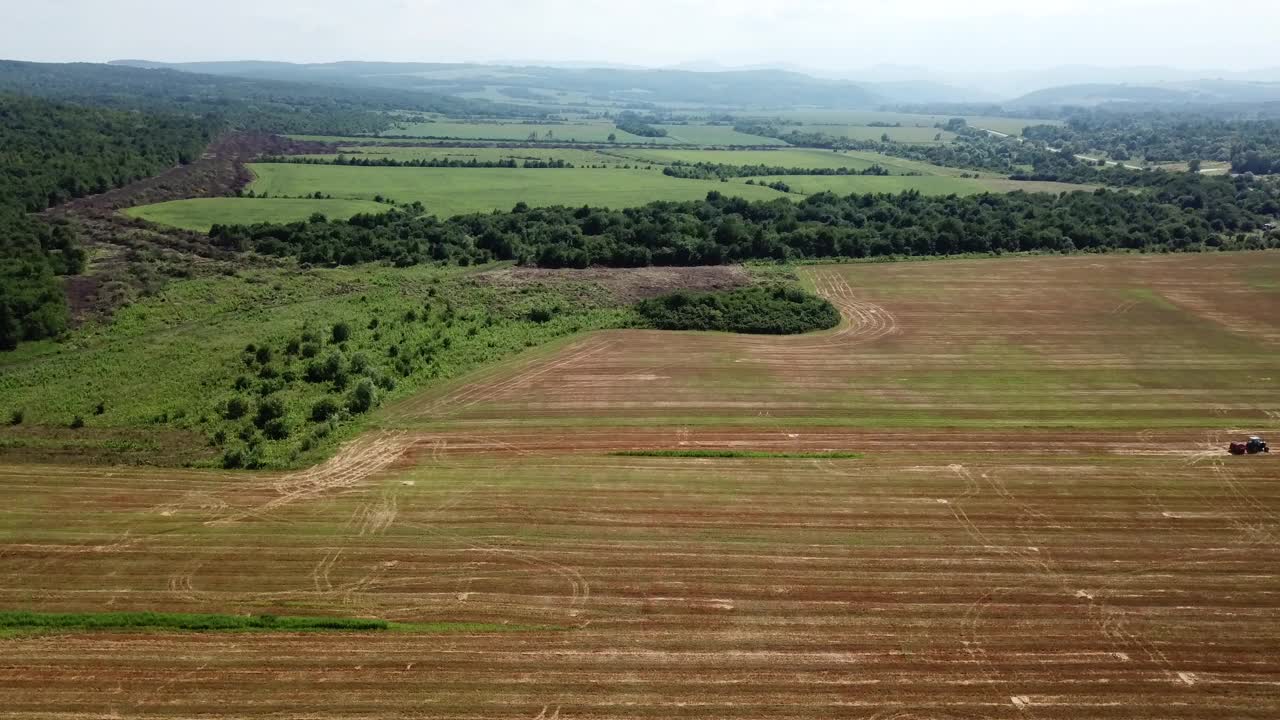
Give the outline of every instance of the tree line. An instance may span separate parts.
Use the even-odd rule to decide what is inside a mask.
[[[1230,161],[1235,173],[1280,174],[1280,119],[1230,118],[1183,113],[1151,112],[1135,114],[1096,110],[1072,114],[1064,125],[1038,125],[1025,128],[1024,137],[1062,150],[1070,155],[1101,151],[1116,162],[1142,159],[1155,164],[1197,160]]]
[[[0,350],[12,350],[20,340],[32,340],[56,335],[68,325],[68,311],[60,277],[82,272],[86,259],[74,224],[66,220],[49,221],[30,214],[75,198],[103,192],[198,158],[216,130],[209,120],[178,116],[141,114],[61,104],[27,97],[0,95]]]
[[[618,129],[636,136],[657,138],[668,136],[668,131],[655,125],[658,119],[651,117],[646,118],[630,111],[624,111],[615,117],[615,124]]]
[[[857,170],[846,167],[835,168],[791,167],[760,165],[737,165],[705,162],[689,163],[677,161],[663,169],[663,174],[670,177],[686,179],[699,179],[722,180],[731,178],[788,175],[833,176],[889,176],[890,172],[878,164]]]
[[[1033,164],[1037,158],[1049,152],[1032,144],[996,139],[981,131],[968,127],[962,119],[957,118],[939,128],[959,135],[953,142],[940,144],[918,144],[848,138],[789,126],[777,121],[753,121],[737,123],[734,128],[739,132],[782,140],[793,146],[829,149],[839,152],[847,150],[868,151],[945,167],[976,169],[1008,174],[1015,172],[1022,166]]]
[[[217,246],[296,258],[315,265],[341,265],[383,260],[402,266],[424,263],[472,264],[504,259],[545,267],[560,267],[724,264],[756,259],[791,260],[1035,251],[1057,252],[1131,250],[1195,251],[1212,248],[1275,247],[1280,239],[1260,231],[1280,213],[1277,189],[1243,177],[1220,178],[1168,173],[1162,183],[1139,191],[1103,189],[1062,194],[1022,193],[929,197],[914,191],[897,194],[811,195],[797,203],[787,199],[753,202],[712,192],[701,202],[660,202],[623,210],[583,207],[530,208],[520,203],[511,212],[465,215],[443,220],[427,214],[418,202],[380,215],[359,215],[347,221],[333,221],[318,215],[303,223],[214,226],[209,235]]]
[[[520,160],[516,158],[503,158],[491,161],[483,161],[473,158],[466,160],[454,158],[432,158],[398,159],[387,157],[364,157],[340,155],[335,158],[323,158],[292,156],[265,156],[256,161],[262,163],[325,165],[367,167],[455,168],[480,168],[573,169],[574,165],[561,159],[540,160],[531,158]]]

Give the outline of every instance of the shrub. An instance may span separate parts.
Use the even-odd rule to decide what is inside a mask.
[[[283,417],[286,413],[286,406],[281,398],[273,395],[265,398],[259,403],[257,412],[254,421],[254,425],[261,429],[265,429],[266,425],[272,421]]]
[[[302,344],[300,339],[296,338],[292,338],[286,343],[285,352],[287,355],[294,356],[299,354]]]
[[[304,358],[314,358],[319,354],[320,348],[318,344],[309,342],[302,345],[301,348],[301,356]]]
[[[338,344],[345,343],[351,337],[351,329],[349,324],[345,322],[339,322],[333,325],[331,333],[333,343]]]
[[[101,401],[97,403],[94,409],[94,414],[99,416],[105,414],[105,403]]]
[[[331,398],[325,397],[315,403],[312,407],[310,415],[310,419],[314,422],[324,422],[337,415],[340,409],[338,403]]]
[[[227,401],[223,414],[224,418],[231,420],[236,420],[245,416],[249,409],[248,404],[243,398],[236,396]]]
[[[10,415],[9,420],[9,424],[14,426],[22,424],[25,417],[24,409],[15,409]]]
[[[361,375],[367,374],[370,368],[370,362],[368,356],[363,353],[357,352],[350,357],[349,369],[352,374]]]
[[[78,415],[75,415],[69,426],[72,429],[79,429],[85,427],[85,422],[82,416]]]
[[[288,426],[283,418],[276,418],[267,422],[263,428],[263,432],[266,437],[271,440],[282,440],[288,438],[289,434]]]
[[[270,348],[266,346],[261,346],[256,352],[255,357],[258,363],[262,365],[265,365],[271,362],[273,358],[273,354]]]
[[[362,378],[350,394],[348,400],[348,409],[353,413],[358,414],[368,412],[377,404],[377,388],[369,378]]]
[[[766,334],[794,334],[835,327],[840,319],[838,311],[827,301],[793,287],[749,287],[730,291],[702,293],[679,292],[639,303],[636,310],[653,327],[672,330],[706,330]]]

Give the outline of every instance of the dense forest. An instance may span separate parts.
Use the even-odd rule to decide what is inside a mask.
[[[755,203],[713,192],[702,202],[661,202],[619,211],[586,207],[516,208],[509,213],[463,215],[445,221],[425,214],[417,203],[380,215],[359,215],[348,221],[330,221],[317,214],[308,221],[285,225],[213,226],[209,235],[218,246],[285,256],[320,265],[349,264],[383,260],[404,266],[432,262],[476,263],[506,259],[547,267],[563,267],[721,264],[753,259],[800,260],[814,258],[941,255],[1021,251],[1196,250],[1219,247],[1279,246],[1280,238],[1257,233],[1280,212],[1280,196],[1273,187],[1243,178],[1213,178],[1181,173],[1160,173],[1162,182],[1137,191],[1104,189],[1059,195],[1022,193],[927,197],[915,192],[840,196],[830,193],[815,194],[796,204],[786,199]]]
[[[1196,115],[1160,113],[1130,114],[1096,111],[1072,115],[1065,125],[1036,125],[1024,130],[1025,137],[1071,153],[1105,152],[1112,160],[1123,161],[1141,159],[1156,163],[1198,160],[1231,161],[1233,172],[1263,174],[1280,173],[1280,120],[1226,119]]]
[[[199,157],[215,131],[210,121],[183,117],[130,113],[59,104],[31,98],[0,96],[0,349],[12,349],[20,341],[57,335],[67,325],[67,308],[59,276],[81,272],[86,258],[78,243],[74,226],[65,221],[50,223],[29,214],[74,198],[105,191]]]
[[[615,120],[615,124],[618,129],[636,136],[647,137],[665,137],[669,133],[666,129],[654,126],[658,119],[642,117],[635,113],[627,111],[619,114]]]
[[[207,116],[233,128],[280,133],[342,135],[375,133],[391,129],[395,118],[390,111],[440,112],[456,117],[538,117],[542,114],[528,108],[406,90],[328,86],[320,84],[197,74],[172,70],[89,64],[52,64],[0,61],[0,92],[18,92],[54,100],[160,113]]]

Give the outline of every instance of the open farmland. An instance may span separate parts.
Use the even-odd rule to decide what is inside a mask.
[[[553,170],[493,168],[473,169],[435,168],[378,168],[277,164],[253,164],[256,179],[250,189],[272,195],[303,195],[318,191],[338,198],[373,199],[377,194],[403,202],[422,201],[430,211],[443,216],[498,209],[508,210],[521,200],[533,206],[558,204],[624,207],[660,200],[687,200],[704,198],[708,191],[725,189],[723,182],[672,179],[655,170],[638,170],[578,168]],[[746,191],[732,190],[749,199],[769,199],[783,195],[765,188],[750,188]]]
[[[871,130],[891,131],[895,129],[870,127],[871,123],[901,124],[901,128],[932,129],[934,133],[938,132],[935,126],[947,123],[952,117],[963,117],[970,126],[992,130],[1011,135],[1020,135],[1025,127],[1032,125],[1061,125],[1062,121],[1041,119],[991,116],[967,116],[902,113],[893,112],[807,109],[809,110],[788,110],[750,115],[761,118],[777,118],[802,123],[806,126],[840,125],[865,127]],[[878,133],[873,138],[880,138]]]
[[[1279,430],[1280,254],[1239,253],[1192,256],[1052,257],[807,268],[803,275],[847,317],[836,331],[789,339],[621,330],[588,334],[556,351],[521,358],[383,409],[373,431],[318,468],[288,475],[23,465],[0,468],[0,603],[40,611],[144,610],[362,616],[405,622],[468,622],[473,631],[325,634],[70,633],[3,638],[0,717],[60,719],[117,716],[667,718],[1266,718],[1280,713],[1279,576],[1280,473],[1272,457],[1225,457],[1224,441],[1246,432]],[[619,450],[724,448],[785,453],[860,452],[861,459],[709,459],[614,456]]]
[[[203,198],[199,199],[172,201],[126,209],[125,214],[157,223],[199,231],[207,231],[212,224],[235,218],[236,222],[248,224],[265,222],[284,223],[305,220],[316,212],[335,219],[345,219],[361,213],[381,213],[387,210],[389,206],[371,200],[270,198]]]
[[[382,135],[438,139],[516,141],[606,143],[610,135],[614,135],[618,142],[629,143],[664,144],[676,142],[670,138],[654,138],[632,135],[607,122],[593,122],[550,124],[455,122],[439,122],[402,124]]]

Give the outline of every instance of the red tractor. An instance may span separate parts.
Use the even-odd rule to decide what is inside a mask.
[[[1229,446],[1229,452],[1233,455],[1252,455],[1262,453],[1269,453],[1269,448],[1266,442],[1257,436],[1252,436],[1245,442],[1232,442]]]

